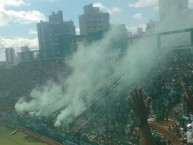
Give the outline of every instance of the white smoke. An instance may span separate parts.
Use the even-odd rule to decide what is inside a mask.
[[[16,103],[15,107],[17,112],[35,112],[39,115],[44,115],[46,116],[55,111],[67,105],[61,112],[58,116],[54,125],[58,126],[70,123],[76,117],[86,110],[98,97],[94,92],[103,87],[110,77],[117,76],[121,76],[124,81],[124,84],[128,86],[134,82],[139,81],[142,76],[151,68],[154,63],[155,52],[156,46],[152,43],[148,43],[154,41],[154,38],[146,38],[139,41],[133,42],[126,52],[124,52],[124,57],[117,62],[119,51],[122,49],[115,49],[113,45],[115,41],[119,40],[121,36],[120,31],[116,29],[113,29],[107,33],[104,39],[85,45],[79,47],[77,51],[70,60],[67,61],[68,65],[72,66],[73,72],[64,82],[56,83],[51,81],[45,86],[40,89],[34,89],[31,94],[31,100],[27,101],[23,99],[21,99]],[[119,88],[119,92],[123,89]]]
[[[150,70],[154,63],[155,51],[156,47],[148,43],[153,38],[148,38],[148,40],[139,41],[133,44],[128,50],[125,55],[123,59],[118,62],[114,64],[109,64],[108,61],[110,61],[108,55],[114,53],[112,49],[108,47],[112,45],[108,42],[112,42],[113,37],[116,37],[118,32],[114,31],[108,33],[106,37],[101,41],[92,44],[86,47],[81,47],[78,51],[73,57],[70,63],[74,70],[73,74],[67,80],[68,84],[68,88],[66,93],[70,96],[72,103],[65,108],[57,118],[55,125],[59,126],[64,123],[67,124],[71,122],[72,120],[83,112],[92,104],[93,100],[97,100],[98,96],[92,95],[96,90],[104,86],[104,85],[108,80],[108,78],[115,76],[115,77],[120,76],[124,81],[123,85],[129,85],[135,82],[140,80],[144,75],[144,74]],[[80,98],[83,93],[87,98],[87,102]],[[118,88],[117,92],[123,90],[122,88]]]
[[[57,106],[55,106],[52,104],[58,100],[60,100],[63,95],[63,86],[60,84],[55,83],[52,81],[48,81],[46,85],[40,88],[33,89],[30,95],[31,99],[28,103],[25,98],[20,98],[18,102],[16,103],[15,107],[17,112],[21,113],[30,112],[36,112],[36,115],[44,115],[48,114],[53,110],[57,109]],[[57,103],[62,103],[58,101]]]

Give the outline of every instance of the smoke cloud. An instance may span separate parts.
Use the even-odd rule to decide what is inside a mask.
[[[118,96],[123,90],[124,92],[125,87],[128,87],[132,84],[139,81],[152,67],[155,63],[155,57],[156,43],[152,43],[156,40],[154,36],[138,40],[136,42],[132,42],[127,50],[122,50],[122,48],[116,48],[113,46],[113,42],[116,42],[121,36],[120,30],[115,28],[110,30],[105,36],[102,40],[97,41],[90,44],[79,46],[77,51],[70,60],[66,60],[68,65],[72,68],[73,72],[67,79],[57,83],[50,80],[46,85],[39,89],[37,88],[32,91],[30,96],[32,100],[28,101],[23,98],[18,101],[15,106],[16,111],[20,113],[29,112],[33,112],[37,115],[50,116],[48,115],[52,113],[63,108],[59,115],[58,115],[56,119],[55,126],[59,126],[64,124],[68,124],[72,122],[75,117],[79,116],[83,112],[98,99],[99,99],[99,95],[97,95],[96,91],[107,86],[107,83],[110,83],[117,78],[120,78],[120,85],[114,90]]]

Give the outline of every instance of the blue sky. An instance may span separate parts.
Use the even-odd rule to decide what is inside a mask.
[[[143,28],[145,31],[146,24],[150,19],[155,20],[159,20],[159,13],[158,0],[0,0],[0,61],[4,56],[4,52],[6,47],[12,47],[19,51],[21,46],[28,45],[32,49],[38,49],[38,43],[36,25],[40,20],[47,21],[48,17],[53,11],[57,12],[59,10],[63,11],[64,20],[67,21],[71,19],[74,23],[78,34],[79,29],[79,25],[78,16],[83,14],[83,6],[90,4],[100,8],[100,11],[110,13],[110,22],[113,23],[125,24],[128,30],[134,33],[138,26]],[[193,8],[193,0],[189,0],[189,7]]]

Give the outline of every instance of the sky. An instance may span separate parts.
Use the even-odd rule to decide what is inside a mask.
[[[64,21],[72,20],[76,28],[77,35],[79,33],[79,23],[78,16],[83,14],[83,6],[90,4],[93,4],[93,6],[99,7],[101,12],[106,12],[110,13],[110,23],[115,24],[125,24],[128,30],[135,33],[138,26],[143,28],[145,30],[146,23],[151,19],[156,21],[159,20],[159,15],[158,0],[0,0],[0,57],[3,57],[2,53],[3,53],[6,47],[14,47],[18,52],[21,46],[28,45],[32,49],[38,49],[38,45],[37,30],[36,25],[40,20],[47,21],[49,16],[53,11],[56,12],[59,10],[63,10]],[[189,0],[190,8],[193,4],[193,0]]]

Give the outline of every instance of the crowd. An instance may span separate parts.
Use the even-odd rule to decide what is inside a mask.
[[[191,66],[193,70],[192,60],[191,55],[187,54],[170,52],[165,57],[161,59],[166,61],[160,61],[160,63],[151,70],[144,79],[139,85],[143,88],[143,92],[144,96],[151,96],[151,100],[149,117],[155,118],[155,120],[159,122],[161,121],[168,120],[169,113],[173,107],[181,101],[181,97],[182,89],[180,85],[181,81],[190,77],[189,73],[191,69]],[[135,144],[139,144],[139,129],[136,124],[135,125],[136,120],[135,116],[132,111],[130,112],[126,106],[125,102],[125,98],[118,100],[121,102],[118,108],[115,107],[116,103],[111,106],[115,108],[115,110],[112,109],[111,115],[113,116],[117,110],[117,116],[122,116],[119,118],[115,118],[115,122],[122,123],[117,125],[115,129],[116,131],[121,130],[118,134],[118,138],[121,139],[124,134],[127,135],[127,139],[131,142]],[[159,140],[161,140],[162,144],[167,143],[167,140],[163,139],[161,135],[154,131],[154,136]],[[109,126],[113,120],[111,116]],[[189,65],[189,67],[186,66],[187,62]],[[120,122],[120,120],[123,121],[124,122]],[[115,136],[112,137],[115,138]],[[106,116],[108,115],[103,115]]]
[[[124,92],[123,95],[117,98],[111,98],[114,92],[110,90],[105,93],[103,98],[95,103],[82,114],[75,119],[68,127],[64,126],[57,128],[53,125],[54,119],[33,117],[28,114],[19,117],[19,122],[26,127],[52,138],[62,143],[66,140],[74,142],[78,145],[81,141],[89,142],[90,144],[113,145],[131,144],[136,145],[142,140],[144,145],[152,145],[156,144],[169,145],[172,143],[155,129],[151,130],[145,126],[147,119],[143,117],[153,118],[157,122],[168,120],[169,112],[174,111],[176,122],[167,129],[172,132],[182,142],[186,143],[186,137],[187,125],[192,121],[186,106],[184,105],[186,101],[185,97],[184,89],[181,85],[182,82],[188,85],[190,89],[190,93],[193,89],[191,84],[193,69],[193,56],[191,53],[181,52],[175,52],[171,51],[162,57],[158,57],[159,63],[150,70],[137,85],[143,89],[137,90],[139,91],[133,90],[129,96],[134,96],[140,100],[143,97],[147,101],[145,105],[136,103],[135,99],[129,101],[129,106],[128,103],[128,92]],[[49,61],[26,62],[14,68],[7,73],[5,77],[1,78],[0,83],[4,82],[4,84],[0,91],[5,93],[7,97],[13,100],[12,96],[16,97],[27,96],[35,86],[44,84],[48,79],[55,79],[57,82],[57,73],[65,73],[67,76],[71,71],[62,60],[51,60]],[[10,81],[12,82],[12,88],[8,89]],[[141,124],[138,123],[138,119],[142,117]],[[139,110],[143,110],[142,114]],[[140,128],[142,125],[144,128]]]
[[[192,83],[191,85],[192,77],[193,63],[192,59],[192,55],[189,53],[177,53],[171,52],[163,59],[162,63],[156,69],[156,71],[161,72],[157,77],[157,79],[153,79],[153,83],[150,77],[148,77],[149,83],[143,86],[147,92],[143,94],[143,92],[140,94],[151,96],[151,103],[148,109],[148,115],[143,113],[139,115],[140,110],[146,110],[140,107],[136,110],[135,105],[140,106],[135,101],[136,96],[140,96],[138,91],[133,90],[130,96],[134,96],[131,100],[129,100],[132,109],[135,110],[135,116],[143,118],[143,115],[147,117],[154,118],[158,122],[161,120],[168,120],[168,115],[170,111],[174,111],[176,120],[168,129],[168,130],[172,132],[170,135],[175,137],[176,144],[187,143],[187,125],[193,122],[188,116],[191,110],[193,111],[191,106],[193,106],[193,102],[187,99],[187,90],[185,87],[186,84],[189,87],[188,92],[192,92]],[[140,135],[146,139],[142,141],[144,145],[153,144],[151,145],[161,144],[165,144],[169,145],[173,143],[166,137],[164,138],[159,136],[157,139],[154,131],[151,132],[149,128],[146,126],[147,128],[139,128]],[[149,86],[149,84],[153,84],[153,86]],[[164,133],[160,135],[164,136]]]
[[[1,75],[0,80],[0,99],[1,105],[0,103],[0,108],[2,111],[7,110],[14,110],[14,107],[16,102],[20,97],[24,97],[29,96],[29,95],[34,88],[44,85],[48,80],[52,79],[52,80],[57,82],[58,80],[58,74],[62,74],[62,75],[67,77],[67,76],[70,72],[70,68],[65,64],[64,60],[58,59],[59,60],[54,59],[52,60],[47,60],[27,62],[23,62],[16,66],[12,68],[11,68]]]
[[[139,86],[143,88],[142,93],[145,96],[151,96],[151,105],[150,103],[148,118],[154,118],[158,122],[168,120],[169,112],[173,111],[173,108],[180,103],[185,104],[182,96],[183,92],[183,88],[181,86],[181,82],[186,82],[189,86],[192,79],[193,62],[192,55],[186,52],[171,52],[159,59],[162,59],[158,65],[153,68],[145,77],[144,75],[144,80],[140,82]],[[110,97],[105,104],[107,106],[98,106],[97,109],[101,108],[102,112],[101,112],[93,119],[87,123],[86,129],[87,133],[95,136],[96,140],[98,139],[103,142],[113,144],[117,144],[116,139],[118,142],[121,140],[125,142],[135,144],[139,144],[140,136],[140,131],[138,126],[136,123],[136,116],[134,112],[130,111],[129,107],[125,104],[127,96],[125,96],[114,102],[109,101]],[[192,121],[190,119],[182,124],[178,125],[183,115],[188,115],[185,107],[184,106],[178,119],[176,115],[176,122],[176,123],[172,125],[170,130],[183,142],[186,142],[186,125]],[[158,133],[156,130],[152,130],[153,137],[154,137],[158,144],[170,144],[169,140],[163,137],[163,134]],[[143,110],[143,108],[139,107],[140,105],[136,106]],[[175,114],[179,116],[179,111]],[[91,112],[96,114],[96,111]],[[92,131],[96,128],[95,132]],[[101,119],[103,120],[101,125]],[[98,119],[100,123],[97,123]],[[90,130],[88,126],[90,126]],[[184,119],[181,120],[184,121]]]

